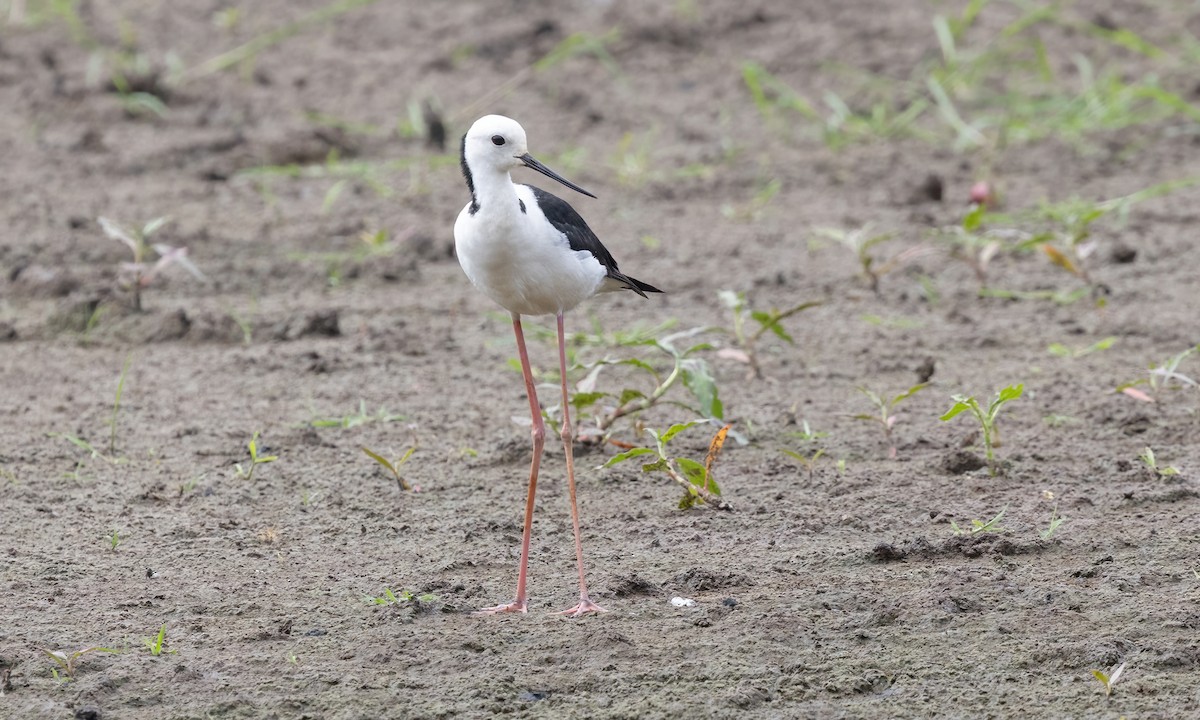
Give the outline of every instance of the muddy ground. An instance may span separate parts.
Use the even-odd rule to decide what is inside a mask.
[[[46,2],[7,2],[0,44],[0,559],[0,718],[916,717],[1180,718],[1200,715],[1198,397],[1179,380],[1140,399],[1113,390],[1196,342],[1197,191],[1183,189],[1096,224],[1089,286],[1034,251],[1000,253],[987,273],[989,287],[1032,293],[1085,291],[1075,302],[980,297],[977,277],[932,239],[933,229],[960,222],[976,179],[1002,189],[1005,209],[1036,208],[1042,200],[1113,198],[1197,172],[1197,122],[1184,111],[1136,125],[1010,144],[990,153],[960,147],[933,109],[923,119],[931,137],[875,137],[831,148],[813,122],[787,111],[765,120],[743,82],[743,63],[755,62],[819,107],[826,89],[853,99],[865,72],[884,85],[908,83],[941,57],[932,17],[961,15],[961,4],[856,0],[832,3],[380,2],[299,27],[295,36],[223,71],[200,63],[320,8],[319,2],[78,2],[78,24],[45,14]],[[678,509],[679,487],[630,465],[596,470],[618,447],[579,446],[580,502],[592,594],[609,612],[572,621],[550,613],[574,603],[574,567],[560,447],[548,442],[531,555],[530,614],[476,618],[468,611],[512,598],[529,450],[523,391],[507,318],[471,287],[453,258],[451,224],[468,197],[457,168],[456,138],[485,112],[511,114],[528,129],[532,152],[601,197],[570,197],[630,274],[667,290],[665,297],[603,296],[567,317],[574,331],[732,325],[717,290],[745,291],[756,309],[824,302],[784,322],[795,345],[767,335],[759,344],[762,378],[749,380],[727,333],[704,335],[726,416],[749,442],[728,445],[715,470],[732,510]],[[1154,73],[1196,113],[1194,8],[1183,2],[1119,2],[1072,7],[1036,32],[1064,86],[1079,82],[1078,54],[1128,80]],[[186,248],[206,282],[171,266],[143,292],[141,313],[131,309],[126,248],[100,231],[100,215],[130,226],[169,216],[153,240]],[[1002,411],[999,476],[980,467],[981,440],[966,418],[939,422],[954,393],[984,395],[1020,381],[1026,394]],[[852,254],[813,229],[867,225],[894,236],[875,250],[882,259],[923,244],[938,248],[885,275],[873,293]],[[851,416],[872,411],[856,385],[895,394],[926,378],[932,385],[900,405],[894,461],[878,427]],[[1022,14],[1016,5],[991,3],[959,42],[982,47]],[[421,490],[404,493],[358,449],[365,445],[395,457],[417,446],[403,473]],[[665,356],[652,348],[580,344],[578,360],[637,356],[663,370]],[[1169,50],[1152,58],[1087,30],[1130,31]],[[449,137],[441,150],[409,116],[429,100]],[[68,681],[42,649],[70,652],[96,645],[123,652],[85,654]],[[679,455],[702,458],[714,426],[691,429],[672,444]],[[650,388],[628,367],[602,373],[599,389]],[[650,428],[692,418],[691,410],[664,404],[641,415]],[[248,440],[258,430],[260,454],[279,456],[243,478]],[[534,364],[555,380],[553,346],[535,332]],[[1053,342],[1082,350],[1110,336],[1112,347],[1069,359],[1046,352]],[[956,536],[952,531],[1006,510],[998,531]],[[1147,445],[1179,475],[1156,476],[1137,457]],[[1128,663],[1110,698],[1091,673]],[[628,419],[613,426],[617,442],[648,444]],[[780,450],[809,453],[825,449],[811,473]],[[165,652],[154,656],[143,642],[166,623]],[[682,386],[667,397],[695,404]],[[401,601],[374,604],[390,587]],[[1194,377],[1195,355],[1177,369]],[[1045,538],[1053,514],[1067,519]]]

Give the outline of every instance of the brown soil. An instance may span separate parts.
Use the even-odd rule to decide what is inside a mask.
[[[922,257],[868,290],[851,255],[810,228],[873,226],[896,234],[880,255],[927,241],[931,228],[957,223],[983,160],[943,143],[908,138],[828,149],[814,133],[764,124],[742,84],[741,62],[756,61],[811,99],[843,83],[849,66],[901,81],[939,51],[930,20],[943,4],[887,3],[386,2],[364,6],[260,53],[253,64],[168,86],[169,55],[190,66],[321,6],[317,1],[243,3],[232,30],[213,22],[222,2],[81,2],[89,39],[74,39],[64,22],[5,28],[0,40],[0,388],[0,695],[0,718],[753,717],[1199,717],[1198,395],[1170,388],[1149,404],[1112,390],[1196,341],[1197,193],[1188,190],[1136,206],[1125,223],[1104,222],[1090,266],[1099,294],[1071,304],[980,298],[972,271],[941,253]],[[610,612],[573,621],[556,616],[577,592],[560,448],[550,447],[538,498],[528,615],[479,618],[468,611],[512,597],[529,449],[523,393],[507,318],[469,286],[453,257],[451,225],[468,196],[457,170],[456,138],[485,111],[509,114],[525,124],[533,152],[602,199],[571,198],[629,273],[669,291],[664,297],[604,296],[568,316],[572,329],[731,324],[716,290],[745,290],[756,308],[825,301],[786,323],[797,343],[763,339],[761,380],[729,355],[708,350],[727,414],[751,442],[727,447],[716,468],[731,511],[677,508],[679,487],[630,465],[596,470],[616,449],[580,446],[580,501],[592,594]],[[1178,119],[1069,142],[1050,140],[1006,149],[989,169],[1013,209],[1048,199],[1114,197],[1196,172],[1196,123]],[[165,214],[172,221],[154,238],[185,247],[209,283],[171,267],[149,287],[136,313],[118,275],[126,250],[100,232],[99,215],[134,225]],[[1026,395],[1003,411],[1002,475],[981,470],[968,420],[939,423],[953,393],[984,394],[1023,381]],[[90,47],[117,48],[126,37],[151,61],[129,84],[165,96],[167,116],[132,113],[89,69]],[[1166,43],[1189,20],[1184,4],[1117,2],[1091,18]],[[1081,287],[1038,253],[1012,253],[994,261],[992,286],[1027,291]],[[850,416],[871,410],[855,386],[898,393],[930,370],[932,386],[903,404],[894,462],[877,428]],[[444,152],[394,129],[431,97],[448,127]],[[574,32],[605,36],[610,66],[588,51],[527,71]],[[1083,32],[1045,30],[1053,64],[1070,79],[1073,52],[1097,52]],[[421,491],[403,494],[358,448],[397,454],[419,447],[403,470]],[[84,656],[71,682],[56,681],[42,648],[71,651],[94,645],[125,650]],[[403,418],[316,429],[313,418],[355,415],[361,402]],[[234,469],[256,429],[262,453],[280,456],[245,480]],[[1005,509],[1002,532],[957,537],[950,530]],[[1113,348],[1070,360],[1046,353],[1051,342],[1082,348],[1114,335]],[[988,37],[1020,13],[999,3],[985,12],[977,35]],[[692,417],[678,406],[658,406],[640,419],[655,428]],[[1181,475],[1157,478],[1136,459],[1146,445]],[[579,346],[580,361],[621,352],[660,362],[653,350]],[[682,434],[675,451],[701,458],[711,431]],[[386,588],[434,596],[385,606],[366,601]],[[1128,662],[1110,699],[1090,673]],[[811,475],[779,450],[827,450]],[[1109,46],[1110,59],[1139,78],[1148,61]],[[331,152],[373,173],[321,174]],[[110,451],[114,393],[125,359],[130,363]],[[166,622],[168,654],[153,656],[142,644]],[[601,379],[612,392],[642,381],[615,368]],[[369,256],[359,235],[382,230],[391,244]],[[552,344],[532,344],[535,366],[554,368]],[[770,179],[781,189],[755,213],[750,204]],[[293,175],[245,172],[269,165],[304,167]],[[812,444],[794,436],[805,424],[829,435]],[[623,421],[614,438],[648,443]],[[1043,540],[1054,507],[1067,521]]]

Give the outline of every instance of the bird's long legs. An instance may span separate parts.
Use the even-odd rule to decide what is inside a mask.
[[[479,610],[475,614],[489,615],[498,613],[515,612],[525,613],[527,609],[526,583],[535,497],[539,467],[544,445],[545,429],[537,397],[519,315],[513,312],[513,326],[531,411],[532,423],[533,454],[530,471],[521,550],[516,597],[513,602]],[[572,504],[574,508],[574,487],[572,483],[571,487]]]
[[[560,613],[574,618],[593,612],[604,612],[603,608],[590,600],[587,590],[580,532],[580,525],[577,507],[573,459],[573,437],[569,414],[569,405],[563,312],[558,312],[557,317],[557,329],[561,385],[562,383],[562,404],[563,420],[560,434],[563,441],[567,473],[569,495],[574,533],[576,556],[579,576],[580,600],[577,605]]]

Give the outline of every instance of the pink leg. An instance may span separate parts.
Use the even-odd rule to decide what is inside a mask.
[[[513,313],[513,326],[530,406],[533,424],[532,434],[533,442],[533,453],[528,488],[516,597],[513,602],[479,610],[474,614],[483,615],[512,612],[526,613],[527,609],[526,583],[537,478],[544,444],[545,428],[536,394],[531,368],[525,343],[519,315]]]
[[[580,525],[576,499],[576,489],[573,462],[573,437],[569,414],[569,406],[563,313],[557,314],[557,322],[560,370],[562,385],[562,404],[563,418],[561,434],[564,446],[573,527],[580,588],[580,600],[577,605],[560,613],[572,617],[579,617],[592,612],[605,612],[603,608],[590,600],[587,590],[580,532]]]

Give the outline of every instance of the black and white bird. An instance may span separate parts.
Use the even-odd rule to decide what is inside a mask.
[[[642,296],[663,291],[619,272],[617,262],[579,215],[566,201],[536,187],[512,182],[510,170],[527,166],[578,192],[596,197],[538,162],[528,153],[526,133],[519,123],[505,116],[489,115],[477,120],[462,139],[461,168],[472,198],[459,215],[454,227],[455,247],[460,264],[473,285],[511,313],[533,424],[533,452],[528,489],[516,595],[512,602],[480,610],[481,614],[527,611],[526,582],[535,494],[545,432],[521,325],[521,315],[556,315],[563,417],[560,435],[563,440],[580,588],[580,603],[561,613],[574,617],[604,610],[589,598],[586,584],[574,474],[563,315],[597,293],[629,289]]]

